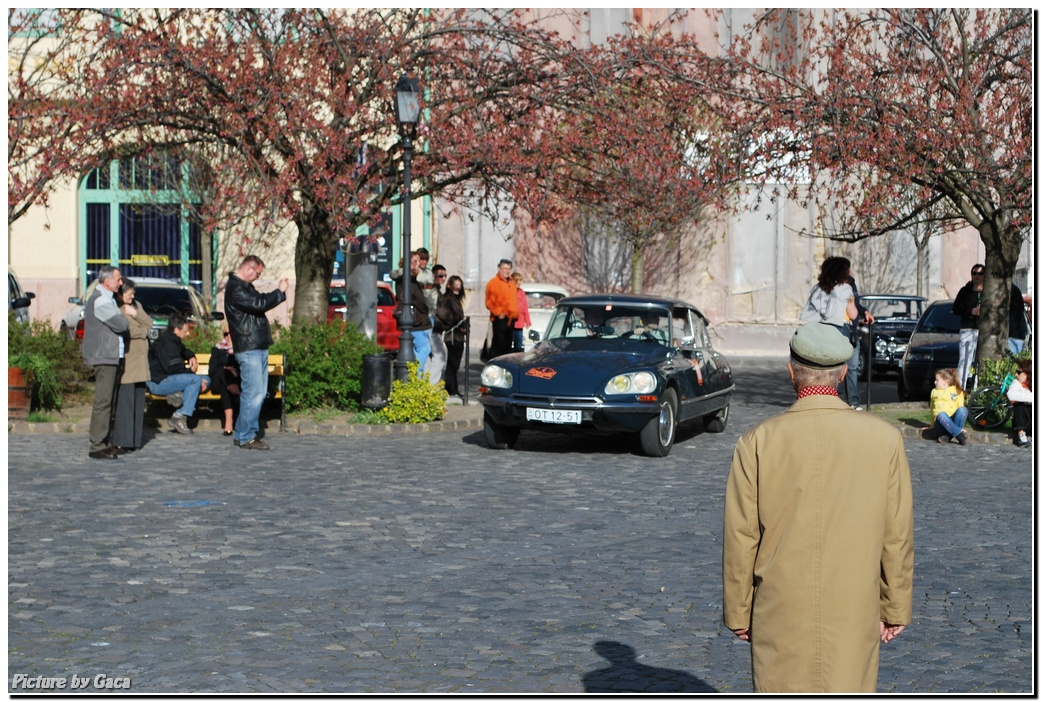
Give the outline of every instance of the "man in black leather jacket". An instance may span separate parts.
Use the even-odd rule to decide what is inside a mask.
[[[279,281],[277,290],[266,293],[259,293],[253,285],[263,272],[264,263],[258,256],[250,255],[245,258],[239,268],[229,276],[224,299],[225,314],[239,366],[241,380],[240,413],[235,425],[234,444],[247,449],[269,449],[268,445],[258,438],[260,411],[267,392],[268,380],[268,349],[273,341],[266,312],[285,302],[288,279],[284,278]]]

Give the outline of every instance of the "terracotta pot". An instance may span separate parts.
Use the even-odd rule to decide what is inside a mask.
[[[8,394],[9,414],[9,419],[25,420],[28,418],[32,393],[32,386],[25,383],[23,371],[19,368],[9,367],[8,371],[9,377],[9,390]]]

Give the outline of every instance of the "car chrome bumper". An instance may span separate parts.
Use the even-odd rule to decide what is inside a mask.
[[[522,426],[532,428],[550,430],[557,428],[576,430],[583,429],[639,431],[651,417],[661,412],[661,402],[605,402],[598,398],[569,398],[534,396],[506,396],[485,395],[478,398],[495,421],[506,426]],[[569,410],[582,411],[582,424],[555,425],[541,422],[530,422],[526,416],[526,408]]]

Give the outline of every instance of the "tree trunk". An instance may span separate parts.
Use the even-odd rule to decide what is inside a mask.
[[[645,265],[644,245],[634,240],[632,246],[632,276],[631,283],[632,293],[637,294],[642,294],[643,290],[643,285]]]
[[[916,271],[916,294],[920,296],[924,296],[923,290],[925,289],[925,272],[928,259],[928,250],[929,236],[925,235],[919,240],[916,236],[916,248],[917,252]]]
[[[296,281],[294,306],[292,312],[292,322],[294,326],[309,322],[317,322],[326,320],[328,304],[328,293],[332,277],[337,242],[331,227],[329,213],[307,196],[302,195],[303,204],[295,219],[298,230],[295,258]]]
[[[213,262],[212,258],[213,248],[213,231],[207,227],[201,232],[201,291],[207,313],[213,311]]]
[[[986,221],[978,228],[985,247],[985,277],[979,326],[979,358],[999,359],[1007,348],[1011,282],[1023,243],[1023,235],[1017,230],[1011,229],[1006,222]]]

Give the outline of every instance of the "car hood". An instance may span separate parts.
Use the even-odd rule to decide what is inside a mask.
[[[881,322],[877,322],[870,326],[871,331],[875,334],[884,334],[894,336],[900,336],[905,338],[909,338],[913,331],[916,324],[915,321],[908,322],[886,321]]]
[[[654,346],[646,350],[609,349],[592,347],[582,348],[583,341],[564,341],[542,342],[532,351],[501,356],[489,362],[509,369],[514,375],[514,390],[522,393],[567,395],[594,392],[608,379],[619,373],[642,369],[652,369],[668,359],[671,350],[663,346]]]
[[[959,339],[958,334],[944,333],[919,333],[913,336],[910,343],[910,348],[932,347],[951,344],[957,344]]]

